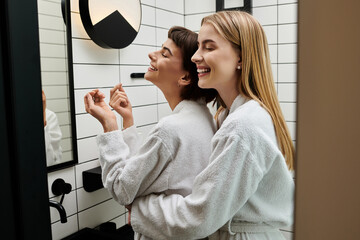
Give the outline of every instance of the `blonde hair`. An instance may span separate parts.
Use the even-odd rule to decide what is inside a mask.
[[[282,113],[275,88],[269,55],[268,45],[266,37],[262,27],[256,19],[246,12],[236,11],[221,11],[203,18],[201,24],[208,23],[214,27],[220,35],[232,43],[235,49],[240,49],[241,53],[242,67],[242,72],[237,86],[240,93],[258,102],[263,108],[267,110],[271,117],[274,125],[278,143],[281,151],[284,156],[288,168],[294,170],[294,159],[295,151],[288,128]],[[222,99],[218,96],[219,101],[221,105],[215,117],[217,117],[222,110],[226,107]]]

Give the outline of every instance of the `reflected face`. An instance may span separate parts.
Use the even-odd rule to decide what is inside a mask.
[[[160,50],[153,52],[148,55],[151,61],[148,70],[145,75],[145,79],[153,83],[157,86],[162,90],[165,91],[175,87],[178,88],[178,80],[185,75],[186,71],[183,69],[182,54],[180,49],[171,39],[167,39],[162,46]]]
[[[220,35],[211,24],[204,23],[201,28],[198,37],[198,43],[199,47],[196,53],[193,55],[192,60],[197,65],[199,81],[198,85],[202,88],[213,88],[219,91],[236,87],[238,75],[236,68],[239,64],[240,58],[240,50],[235,50],[231,43]]]

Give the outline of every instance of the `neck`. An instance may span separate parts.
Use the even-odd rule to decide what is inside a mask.
[[[171,94],[163,92],[164,95],[172,111],[175,109],[175,108],[183,99],[178,95]]]
[[[218,91],[218,92],[221,98],[224,102],[226,106],[226,108],[230,109],[231,106],[236,97],[239,95],[239,91],[235,88],[231,88],[233,89],[219,90]]]

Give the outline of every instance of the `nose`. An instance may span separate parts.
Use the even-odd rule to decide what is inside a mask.
[[[191,59],[192,62],[197,63],[201,62],[202,61],[202,57],[200,53],[199,52],[199,48],[194,54]]]
[[[150,59],[151,60],[155,60],[156,56],[155,52],[150,52],[148,55],[148,56]]]

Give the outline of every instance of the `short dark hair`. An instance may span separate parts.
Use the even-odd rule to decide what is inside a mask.
[[[189,72],[190,84],[186,85],[181,93],[181,97],[186,100],[197,100],[203,98],[208,103],[215,99],[217,95],[217,91],[214,89],[201,89],[198,85],[198,76],[196,64],[191,61],[191,58],[197,50],[198,48],[197,42],[198,34],[186,28],[178,26],[175,26],[168,30],[168,38],[172,39],[176,45],[180,48],[182,55],[183,66],[184,70]]]

